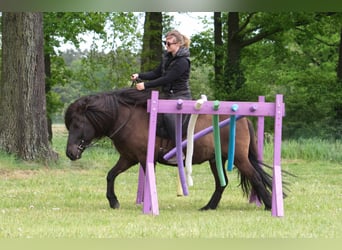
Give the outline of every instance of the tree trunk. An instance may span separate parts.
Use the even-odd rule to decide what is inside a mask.
[[[144,29],[143,42],[143,46],[141,60],[141,71],[143,72],[151,70],[155,68],[160,63],[162,52],[162,12],[146,12],[145,16]]]
[[[336,124],[335,128],[336,127],[337,128],[336,135],[335,137],[338,139],[342,139],[342,103],[341,99],[337,100],[336,100],[334,104],[334,108],[335,114],[334,121]],[[338,84],[342,85],[342,29],[341,27],[340,35],[340,39],[338,55],[337,75]]]
[[[226,89],[227,93],[231,96],[234,92],[242,87],[245,81],[243,73],[240,67],[240,58],[242,46],[242,42],[239,33],[239,12],[229,12],[227,22],[228,32],[227,55],[227,62],[225,66],[226,84]]]
[[[338,58],[337,75],[338,80],[342,83],[342,29],[341,27],[340,36],[340,40],[339,47]]]
[[[51,90],[51,55],[48,53],[47,52],[44,56],[45,74],[45,79],[46,83],[45,88],[45,94],[49,93]],[[48,134],[48,138],[49,142],[51,142],[53,137],[52,124],[52,120],[47,111],[47,118]]]
[[[217,88],[215,88],[215,96],[216,96],[221,92],[221,88],[225,87],[224,86],[223,74],[224,58],[224,52],[222,36],[222,23],[221,12],[214,12],[214,33],[215,53],[214,69],[215,77],[215,86],[217,86]]]
[[[47,161],[57,159],[57,154],[51,148],[48,139],[48,134],[46,114],[45,80],[44,65],[42,13],[2,13],[2,78],[0,84],[0,147],[7,152],[15,154],[20,158],[24,160],[42,160]]]

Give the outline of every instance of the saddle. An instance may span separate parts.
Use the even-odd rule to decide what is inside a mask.
[[[157,117],[157,123],[156,134],[157,136],[165,139],[172,140],[172,138],[174,138],[171,134],[176,132],[174,131],[168,131],[166,125],[165,126],[166,121],[164,119],[164,114],[158,114]],[[182,116],[182,137],[186,136],[187,132],[188,122],[189,124],[190,115],[188,114]]]

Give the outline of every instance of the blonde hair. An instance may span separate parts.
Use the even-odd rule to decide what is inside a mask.
[[[188,48],[190,47],[190,42],[191,42],[189,38],[186,36],[182,34],[177,30],[171,30],[173,31],[169,31],[166,35],[166,38],[171,36],[175,38],[176,42],[181,44],[181,46]]]

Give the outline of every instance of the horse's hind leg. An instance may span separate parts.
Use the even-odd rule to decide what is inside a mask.
[[[267,188],[269,185],[270,180],[265,171],[261,169],[261,166],[255,163],[255,164],[251,163],[247,157],[241,157],[237,156],[235,159],[235,164],[240,172],[241,184],[242,189],[245,194],[248,195],[250,191],[249,185],[251,185],[258,197],[261,199],[265,206],[266,211],[267,210],[271,209],[271,195]],[[260,168],[259,171],[255,168]]]
[[[112,169],[108,172],[107,177],[107,191],[106,196],[109,202],[110,207],[114,209],[120,208],[120,204],[118,200],[114,190],[114,186],[115,178],[121,173],[125,171],[133,165],[136,163],[127,160],[127,159],[120,157],[118,161]]]
[[[228,184],[228,179],[226,173],[226,171],[223,171],[226,184],[225,186],[221,186],[219,176],[217,170],[216,163],[214,159],[213,159],[209,161],[210,163],[210,167],[215,179],[215,190],[212,196],[207,205],[201,208],[201,210],[203,210],[216,209],[221,199],[222,195],[223,192]],[[224,164],[225,160],[224,159],[222,164],[224,167]]]
[[[252,124],[249,120],[244,120],[246,121],[240,120],[239,126],[236,127],[236,136],[235,151],[234,164],[240,172],[240,184],[244,194],[248,196],[252,187],[255,192],[260,200],[264,203],[266,209],[271,209],[271,194],[270,190],[272,190],[272,177],[265,172],[262,167],[258,162],[257,157],[257,148],[254,131]]]

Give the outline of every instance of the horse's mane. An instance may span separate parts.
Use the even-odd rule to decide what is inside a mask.
[[[139,91],[133,88],[122,88],[124,89],[120,89],[113,91],[113,92],[121,103],[124,103],[132,105],[141,105],[145,106],[147,104],[147,100],[151,98],[151,90],[149,89],[143,91]]]
[[[117,120],[119,104],[122,104],[126,106],[132,106],[132,108],[139,106],[143,106],[146,107],[148,98],[149,100],[151,95],[151,90],[139,91],[133,88],[124,88],[121,89],[105,92],[84,96],[78,99],[68,107],[65,113],[65,124],[68,130],[71,123],[72,119],[79,119],[78,117],[83,115],[90,121],[97,131],[103,131],[106,124],[109,126],[108,121],[113,121]]]

